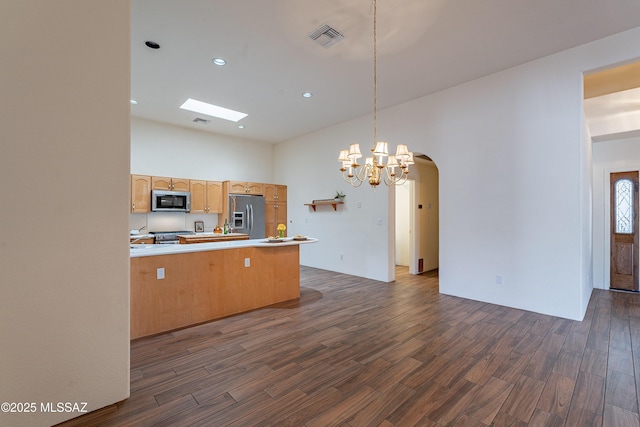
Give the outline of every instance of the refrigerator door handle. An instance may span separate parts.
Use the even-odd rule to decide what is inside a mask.
[[[250,203],[250,205],[248,205],[249,213],[249,235],[252,232],[254,223],[253,211],[253,207]]]
[[[245,214],[244,212],[245,219],[245,223],[244,228],[248,234],[250,230],[250,225],[249,206],[247,205],[245,205]]]

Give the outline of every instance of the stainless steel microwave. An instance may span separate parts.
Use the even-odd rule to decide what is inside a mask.
[[[156,212],[190,212],[190,202],[191,196],[190,192],[183,192],[160,190],[152,190],[151,197],[151,211]]]

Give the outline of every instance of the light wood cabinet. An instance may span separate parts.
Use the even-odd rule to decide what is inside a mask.
[[[191,213],[222,213],[222,182],[214,181],[194,180],[190,180],[191,204]]]
[[[263,183],[250,182],[232,181],[228,181],[228,194],[241,194],[260,195],[264,195],[265,187]]]
[[[275,202],[286,203],[287,201],[287,186],[283,185],[271,184],[264,184],[264,196],[267,203],[271,202]]]
[[[130,179],[131,187],[131,213],[146,213],[150,212],[151,195],[150,197],[151,189],[151,176],[135,175],[131,175]]]
[[[130,243],[135,244],[154,244],[155,242],[154,237],[137,238],[136,236],[130,236]]]
[[[207,199],[209,208],[208,209],[209,213],[222,213],[222,183],[217,181],[207,181]]]
[[[151,186],[152,190],[161,190],[178,191],[182,191],[186,192],[190,191],[190,180],[188,179],[165,177],[160,177],[153,176],[151,179]]]
[[[278,236],[277,228],[278,224],[284,224],[287,226],[287,203],[265,203],[265,232],[266,236]],[[287,236],[288,229],[284,231],[284,236]]]
[[[266,236],[278,236],[277,225],[281,223],[287,225],[287,186],[272,184],[264,184],[265,194],[265,232]],[[287,235],[287,231],[285,229],[285,236]]]
[[[271,247],[256,247],[234,248],[169,255],[135,257],[130,259],[130,339],[168,331],[228,316],[300,297],[299,245],[275,245]],[[160,283],[156,277],[157,268],[164,268],[168,273]],[[246,258],[251,259],[251,268],[244,268]]]

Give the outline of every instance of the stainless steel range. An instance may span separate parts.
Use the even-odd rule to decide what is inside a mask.
[[[149,233],[154,235],[154,240],[155,244],[179,244],[179,240],[178,235],[183,235],[196,234],[192,231],[158,231]]]

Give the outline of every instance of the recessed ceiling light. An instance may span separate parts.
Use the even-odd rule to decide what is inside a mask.
[[[152,41],[146,41],[145,44],[148,47],[152,49],[159,49],[160,47],[161,46],[157,43]]]
[[[212,62],[216,65],[221,66],[222,66],[226,65],[226,61],[222,58],[213,58]]]
[[[239,129],[243,129],[246,127],[243,125],[239,125],[238,127]]]
[[[314,95],[310,92],[304,92],[302,95],[303,97],[308,98],[312,97]]]
[[[211,104],[189,98],[180,108],[191,111],[223,119],[236,122],[247,116],[247,114]]]
[[[139,102],[134,99],[131,99],[130,102],[132,105],[137,105],[138,103]]]

